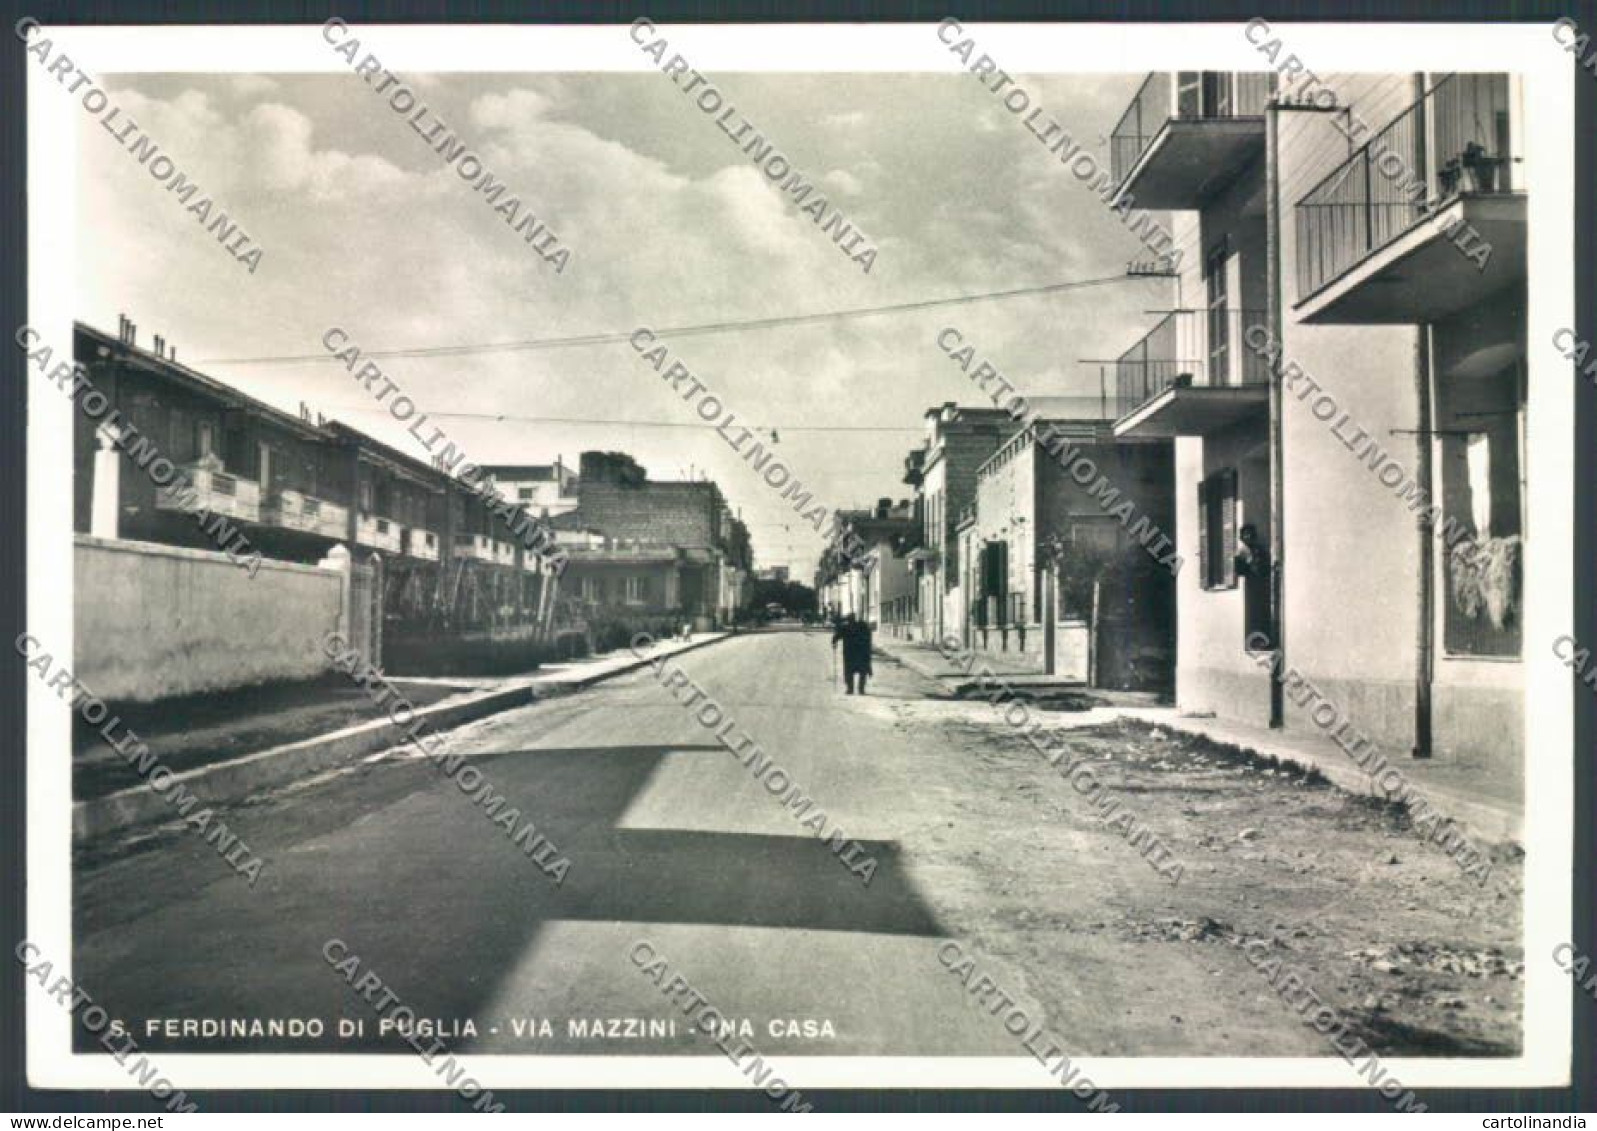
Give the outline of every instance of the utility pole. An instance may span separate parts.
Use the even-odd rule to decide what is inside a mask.
[[[1284,608],[1285,586],[1283,396],[1282,366],[1279,353],[1270,368],[1269,399],[1270,517],[1270,600],[1272,666],[1269,725],[1273,728],[1284,727],[1284,683],[1286,668],[1286,653]],[[1284,111],[1339,113],[1337,105],[1322,106],[1316,103],[1282,103],[1278,92],[1266,102],[1266,251],[1269,330],[1274,348],[1283,351],[1283,309],[1279,137],[1279,115]]]

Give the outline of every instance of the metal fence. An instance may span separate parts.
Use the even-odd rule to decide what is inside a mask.
[[[1111,135],[1111,172],[1116,184],[1120,184],[1169,120],[1211,120],[1262,116],[1273,87],[1273,76],[1267,73],[1193,72],[1156,72],[1147,76]]]
[[[349,644],[372,663],[380,667],[382,663],[382,560],[374,555],[369,564],[351,564],[349,579],[349,623],[345,635]]]
[[[1432,212],[1461,193],[1496,193],[1516,190],[1516,172],[1512,163],[1508,81],[1505,75],[1459,74],[1446,76],[1311,189],[1296,205],[1297,279],[1299,298],[1313,294],[1368,256],[1388,245]]]
[[[1247,345],[1245,334],[1251,326],[1267,326],[1265,311],[1218,308],[1211,310],[1184,310],[1168,312],[1146,335],[1114,363],[1117,417],[1123,417],[1178,383],[1202,387],[1217,387],[1266,383],[1269,378],[1268,363]]]

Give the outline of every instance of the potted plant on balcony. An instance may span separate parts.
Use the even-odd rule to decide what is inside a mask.
[[[1462,166],[1469,176],[1471,191],[1478,194],[1489,194],[1497,192],[1499,170],[1504,162],[1504,158],[1489,156],[1484,146],[1476,142],[1469,142],[1462,155]]]
[[[1437,173],[1438,180],[1439,196],[1444,199],[1453,196],[1457,192],[1463,169],[1460,158],[1454,156],[1442,164]]]

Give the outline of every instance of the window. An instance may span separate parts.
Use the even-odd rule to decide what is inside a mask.
[[[625,580],[625,599],[628,604],[644,604],[646,600],[646,578],[639,576],[627,576]]]
[[[592,577],[584,577],[580,579],[579,592],[583,602],[596,602],[599,598],[599,590],[597,579]]]
[[[1001,541],[987,541],[981,545],[980,563],[972,563],[980,572],[980,590],[986,612],[983,623],[1001,625],[1008,623],[1009,608],[1008,573],[1008,543]]]
[[[1229,238],[1222,237],[1210,250],[1206,256],[1204,269],[1207,306],[1207,325],[1208,369],[1206,384],[1218,386],[1230,383],[1230,350],[1228,317],[1229,305],[1228,266],[1230,258]]]
[[[1202,99],[1204,93],[1203,74],[1199,72],[1179,72],[1177,76],[1177,116],[1184,119],[1191,119],[1201,117],[1203,112]]]
[[[1446,391],[1451,401],[1440,415],[1442,515],[1437,525],[1437,552],[1443,566],[1444,646],[1448,655],[1510,657],[1520,655],[1522,644],[1523,557],[1525,552],[1523,514],[1523,384],[1518,365],[1487,377],[1453,381]]]
[[[524,501],[531,501],[534,497],[534,489],[530,487],[522,487],[517,490],[518,499]]]
[[[1234,111],[1234,76],[1227,72],[1203,72],[1203,100],[1205,115],[1211,117],[1230,117]]]
[[[1234,588],[1236,584],[1235,558],[1237,550],[1237,479],[1235,469],[1227,468],[1216,471],[1201,482],[1198,489],[1199,569],[1200,584],[1206,589]]]
[[[176,463],[187,464],[195,458],[193,448],[195,433],[192,416],[182,408],[174,406],[170,411],[168,419],[168,439],[169,449],[165,454]]]

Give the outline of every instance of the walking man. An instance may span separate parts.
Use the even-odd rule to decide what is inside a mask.
[[[834,649],[840,643],[842,647],[844,674],[846,693],[851,695],[857,693],[862,695],[866,694],[866,681],[872,673],[871,655],[872,647],[872,635],[870,626],[850,613],[837,625],[832,638]]]

